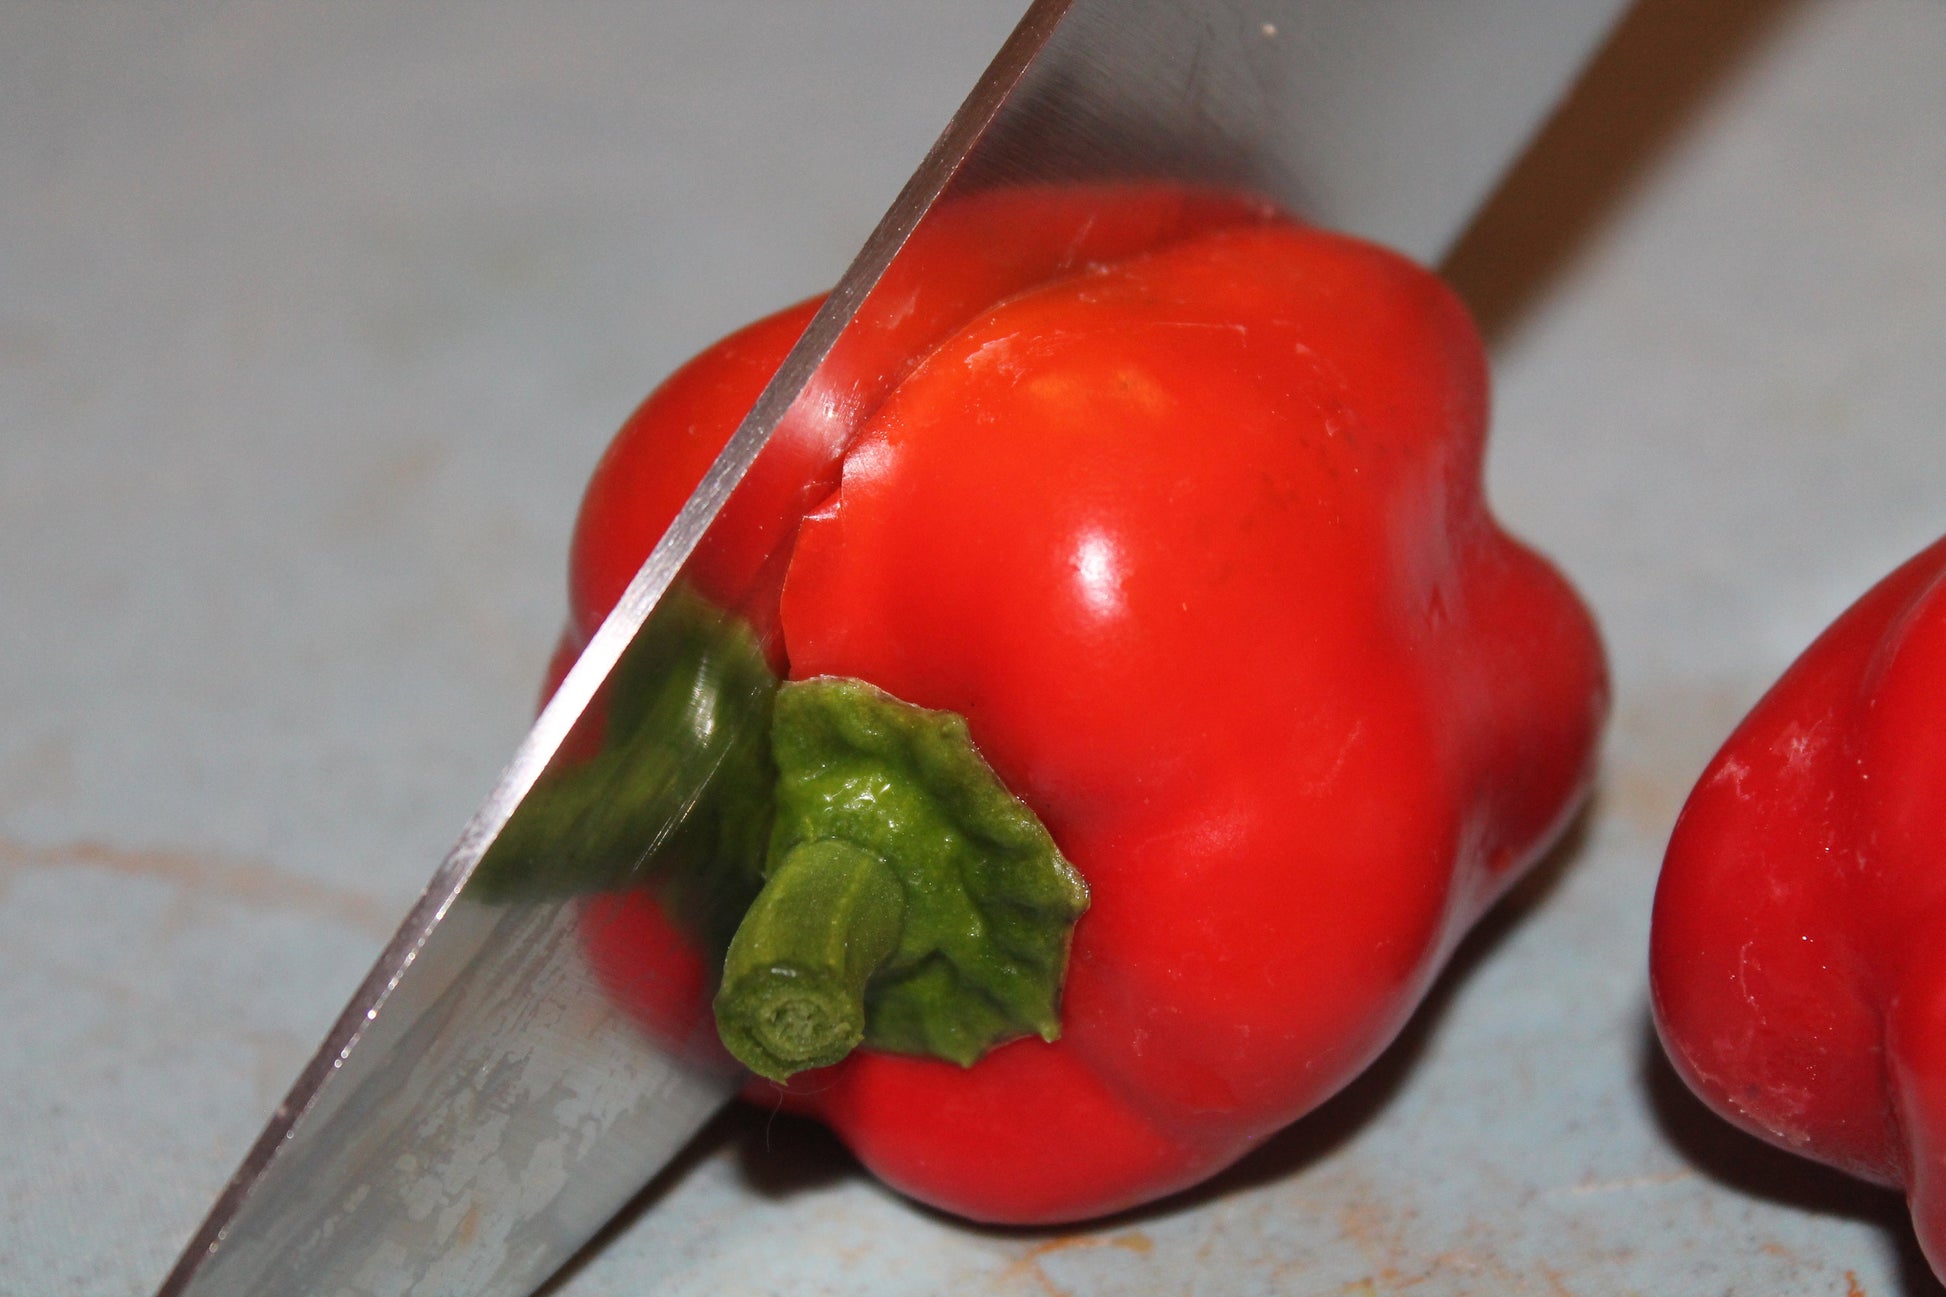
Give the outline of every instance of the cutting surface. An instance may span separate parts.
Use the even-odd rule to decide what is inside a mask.
[[[134,8],[101,2],[0,9],[0,727],[0,1293],[120,1296],[154,1286],[522,731],[559,617],[566,537],[579,489],[610,431],[663,372],[714,335],[831,280],[1016,16],[1009,3],[430,5],[406,11],[257,3]],[[1946,9],[1929,0],[1649,0],[1450,267],[1493,340],[1499,387],[1489,484],[1502,517],[1567,568],[1596,606],[1613,653],[1618,703],[1599,794],[1577,837],[1471,939],[1403,1040],[1351,1091],[1201,1192],[1080,1232],[976,1230],[912,1207],[872,1183],[814,1127],[733,1110],[556,1289],[558,1297],[664,1293],[1776,1294],[1936,1294],[1895,1197],[1770,1152],[1708,1118],[1662,1064],[1647,1025],[1643,957],[1653,876],[1678,805],[1715,744],[1776,674],[1858,591],[1946,527]]]

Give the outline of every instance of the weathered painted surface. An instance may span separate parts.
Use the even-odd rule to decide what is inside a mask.
[[[0,761],[0,1291],[122,1297],[153,1285],[488,783],[523,724],[560,609],[564,539],[580,484],[613,425],[670,364],[713,334],[831,278],[1013,17],[1008,3],[438,5],[401,10],[257,3],[133,7],[89,0],[0,16]],[[1659,851],[1688,784],[1732,722],[1815,631],[1876,576],[1946,528],[1946,10],[1932,0],[1648,2],[1452,269],[1495,337],[1500,383],[1491,483],[1502,515],[1562,561],[1594,601],[1614,648],[1619,707],[1600,795],[1575,841],[1470,942],[1404,1041],[1344,1096],[1201,1193],[1073,1235],[970,1229],[909,1207],[863,1178],[826,1136],[749,1110],[728,1116],[558,1290],[561,1297],[664,1293],[1831,1294],[1933,1293],[1895,1198],[1761,1149],[1705,1116],[1662,1066],[1647,1026],[1642,950]]]

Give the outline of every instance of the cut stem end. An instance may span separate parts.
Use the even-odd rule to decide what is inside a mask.
[[[864,991],[870,976],[897,948],[904,921],[904,896],[896,876],[878,856],[846,842],[825,839],[792,848],[774,870],[730,945],[715,1008],[720,1035],[732,1054],[760,1075],[780,1081],[799,1071],[838,1062],[863,1040],[865,1020]]]

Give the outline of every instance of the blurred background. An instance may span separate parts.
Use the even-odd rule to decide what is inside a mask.
[[[152,1289],[513,748],[562,615],[566,539],[581,486],[611,431],[663,373],[719,333],[832,281],[1020,12],[1013,0],[718,0],[654,4],[28,3],[0,3],[0,968],[0,1291],[108,1296]],[[1573,840],[1471,940],[1403,1041],[1351,1091],[1208,1188],[1144,1213],[1075,1232],[977,1230],[912,1207],[871,1182],[818,1130],[744,1110],[728,1114],[556,1287],[562,1297],[658,1292],[1296,1293],[1311,1294],[1935,1293],[1895,1197],[1769,1152],[1707,1118],[1666,1071],[1648,1028],[1642,962],[1649,898],[1667,831],[1703,761],[1776,674],[1852,597],[1946,528],[1946,9],[1933,0],[1643,0],[1446,267],[1492,341],[1499,387],[1489,486],[1505,521],[1555,557],[1590,597],[1611,640],[1618,702],[1600,794]]]

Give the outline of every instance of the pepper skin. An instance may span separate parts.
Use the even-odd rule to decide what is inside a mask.
[[[1671,1061],[1690,1087],[1723,1117],[1774,1144],[1907,1193],[1921,1244],[1936,1273],[1946,1274],[1946,868],[1946,538],[1891,573],[1820,636],[1755,707],[1708,766],[1676,824],[1657,888],[1649,966],[1657,1026]]]
[[[994,189],[944,206],[914,235],[803,397],[792,406],[685,571],[702,595],[749,618],[766,643],[774,638],[774,609],[790,535],[808,508],[834,487],[842,453],[863,420],[922,355],[991,303],[1036,284],[1218,227],[1263,222],[1270,214],[1260,203],[1230,195],[1145,184]],[[813,298],[734,332],[682,367],[643,402],[609,445],[584,497],[571,545],[569,621],[549,677],[550,691],[619,598],[651,549],[822,303]]]
[[[1587,791],[1608,690],[1593,621],[1553,567],[1499,530],[1480,494],[1487,388],[1482,350],[1462,307],[1435,277],[1382,248],[1275,219],[1190,232],[1149,252],[1089,264],[999,302],[916,356],[867,419],[788,547],[776,609],[739,608],[780,628],[779,660],[792,680],[859,679],[905,703],[962,717],[980,753],[1085,878],[1092,903],[1074,926],[1057,1039],[1013,1039],[968,1066],[868,1047],[753,1094],[822,1116],[886,1182],[918,1199],[984,1222],[1043,1223],[1097,1216],[1155,1199],[1210,1176],[1347,1084],[1393,1039],[1466,929],[1558,835]],[[665,466],[653,448],[666,440],[725,437],[740,408],[714,423],[637,418],[591,494],[605,516],[633,497],[679,496],[698,470]],[[622,528],[584,512],[576,559],[579,618],[604,611],[616,582],[586,573],[633,571],[667,510]],[[693,361],[678,384],[763,366],[799,321],[779,316]]]

